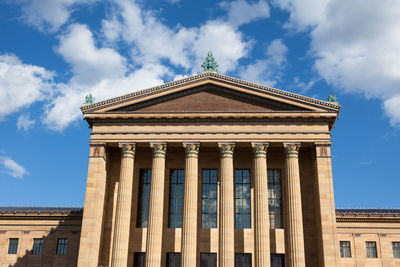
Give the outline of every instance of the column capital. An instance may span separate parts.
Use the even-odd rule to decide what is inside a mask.
[[[251,143],[253,151],[253,156],[256,157],[261,157],[266,158],[267,154],[267,148],[269,147],[269,143],[268,142],[260,143],[253,142]]]
[[[200,145],[200,142],[192,142],[194,143],[187,142],[183,142],[183,146],[185,149],[185,156],[188,157],[198,157]]]
[[[91,142],[89,143],[90,147],[90,152],[89,157],[92,158],[96,158],[98,157],[106,159],[106,144],[104,143],[99,143]]]
[[[218,148],[219,146],[221,158],[228,157],[233,157],[234,147],[235,149],[235,143],[218,143]]]
[[[301,143],[283,143],[284,146],[286,157],[298,157],[299,149],[301,147]]]
[[[133,157],[135,156],[136,144],[136,143],[132,142],[134,143],[119,143],[119,147],[121,148],[121,156],[124,157]]]
[[[152,150],[153,156],[154,157],[161,157],[165,158],[166,154],[167,147],[167,143],[150,143],[150,146]]]
[[[316,152],[316,157],[319,158],[327,158],[331,156],[331,152],[330,148],[331,146],[331,142],[315,142]]]

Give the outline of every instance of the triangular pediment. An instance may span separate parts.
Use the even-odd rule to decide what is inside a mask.
[[[180,113],[193,113],[228,112],[232,113],[249,112],[291,112],[295,111],[304,112],[338,112],[341,107],[335,104],[295,94],[285,91],[240,80],[227,76],[214,73],[204,73],[198,75],[118,97],[92,104],[83,106],[81,109],[84,114],[91,113]]]

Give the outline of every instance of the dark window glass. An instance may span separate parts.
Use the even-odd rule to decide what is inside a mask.
[[[215,253],[201,253],[200,256],[200,267],[216,267],[217,261],[217,254]]]
[[[11,238],[10,237],[9,242],[8,254],[17,254],[18,247],[18,243],[19,239],[17,238]]]
[[[169,207],[169,228],[181,228],[182,226],[183,203],[184,180],[184,170],[171,170],[170,180],[170,184]]]
[[[32,254],[35,255],[40,255],[42,254],[43,240],[42,238],[35,238],[33,244]]]
[[[367,241],[366,243],[367,257],[370,258],[377,258],[377,254],[376,243],[375,241]]]
[[[286,266],[284,264],[284,254],[271,254],[271,267],[282,267]]]
[[[351,254],[350,241],[340,241],[340,254],[342,258],[351,258]]]
[[[180,267],[180,253],[167,253],[167,267]]]
[[[204,169],[202,173],[202,228],[217,228],[217,177],[218,173],[217,170],[208,170]]]
[[[135,253],[134,254],[134,267],[145,267],[146,263],[146,254],[143,252],[137,252]]]
[[[140,172],[139,194],[138,208],[137,221],[137,227],[141,228],[145,228],[147,227],[148,219],[148,215],[149,203],[150,195],[151,173],[151,169],[141,169]]]
[[[56,254],[59,255],[66,255],[67,251],[68,239],[64,238],[59,238],[57,241],[57,247]]]
[[[252,261],[251,254],[249,253],[236,253],[235,256],[235,267],[251,267],[252,265]]]
[[[277,229],[282,228],[282,209],[281,202],[282,204],[281,183],[281,171],[277,169],[272,169],[267,171],[268,183],[268,195],[269,211],[270,229]]]
[[[400,258],[400,242],[392,242],[393,254],[394,258]]]
[[[251,228],[251,208],[250,185],[250,170],[246,169],[241,170],[237,169],[235,172],[235,228],[241,229],[244,228]]]

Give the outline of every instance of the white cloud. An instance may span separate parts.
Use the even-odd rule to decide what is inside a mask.
[[[17,123],[17,127],[19,130],[23,130],[26,131],[30,128],[35,124],[35,120],[31,119],[30,118],[30,114],[28,113],[26,114],[21,114],[18,118]]]
[[[360,93],[368,97],[380,98],[384,101],[383,108],[391,121],[392,125],[400,125],[399,117],[400,107],[397,103],[400,92],[400,19],[400,2],[396,0],[387,0],[384,4],[371,0],[359,0],[349,1],[331,0],[327,1],[313,0],[304,1],[288,0],[281,6],[291,12],[289,23],[299,30],[310,28],[311,44],[311,53],[315,58],[315,68],[321,76],[330,84],[347,93]],[[311,13],[312,19],[308,18],[310,12],[303,6],[315,6]]]
[[[242,0],[234,0],[236,1],[229,2],[225,1],[220,3],[220,6],[226,9],[228,13],[228,23],[236,27],[246,24],[255,20],[268,18],[270,15],[270,9],[268,4],[265,0],[261,0],[257,2],[251,3],[246,2],[248,1]]]
[[[73,7],[77,5],[92,4],[98,0],[18,0],[17,2],[21,5],[23,17],[26,23],[35,27],[42,31],[54,32],[56,31],[69,20],[70,16],[73,11]]]
[[[240,75],[241,78],[252,81],[271,86],[275,86],[276,82],[280,80],[282,74],[282,70],[287,63],[287,53],[288,49],[281,39],[276,39],[271,42],[267,48],[266,53],[266,57],[263,59],[256,60],[256,62],[248,65],[241,70]]]
[[[21,179],[26,175],[30,173],[23,167],[9,157],[0,156],[0,163],[3,167],[3,169],[4,170],[0,171],[8,174],[15,178],[17,178]]]
[[[74,82],[78,82],[82,84],[89,84],[89,85],[102,79],[122,77],[126,71],[126,67],[125,58],[111,48],[97,48],[91,31],[87,27],[86,25],[77,24],[73,24],[68,27],[66,34],[60,36],[60,44],[57,50],[63,57],[72,67],[72,71],[76,74],[74,77]]]
[[[5,118],[8,115],[24,107],[27,107],[34,102],[43,100],[50,95],[54,89],[54,85],[51,80],[55,74],[41,67],[22,63],[17,56],[10,54],[2,54],[0,57],[0,120]]]

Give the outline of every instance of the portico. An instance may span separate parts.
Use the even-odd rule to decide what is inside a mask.
[[[144,260],[146,266],[168,266],[167,262],[179,260],[182,266],[201,266],[201,260],[216,261],[216,266],[235,266],[240,260],[245,267],[250,257],[252,266],[271,266],[271,254],[275,262],[284,259],[287,266],[337,266],[337,259],[334,209],[324,210],[319,208],[322,203],[335,207],[331,187],[330,159],[330,132],[339,110],[338,105],[239,80],[212,72],[207,72],[189,78],[82,107],[85,118],[92,128],[88,183],[83,220],[78,266],[130,266]],[[324,245],[320,251],[314,249],[321,241]],[[272,173],[276,179],[272,181]]]

